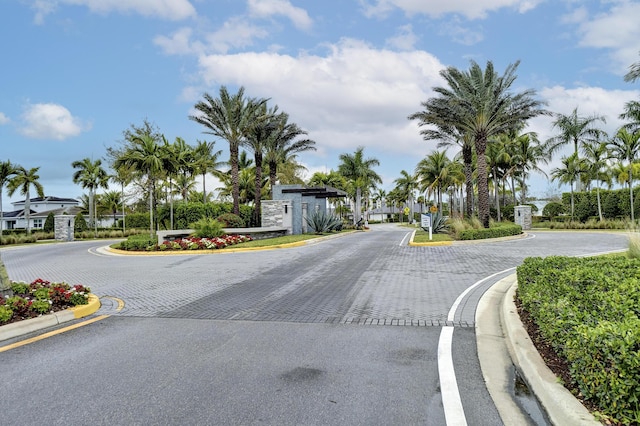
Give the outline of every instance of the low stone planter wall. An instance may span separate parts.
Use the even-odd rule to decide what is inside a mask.
[[[224,232],[229,235],[247,235],[256,240],[271,238],[287,235],[290,229],[283,227],[257,227],[253,228],[223,228]],[[173,230],[157,231],[158,245],[165,241],[171,241],[189,236],[196,231],[192,229],[184,229],[180,230]]]

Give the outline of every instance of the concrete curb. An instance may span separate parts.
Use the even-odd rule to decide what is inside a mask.
[[[513,399],[514,379],[511,369],[514,365],[539,402],[552,424],[557,425],[601,425],[575,397],[561,384],[536,350],[518,315],[514,300],[517,283],[516,275],[512,274],[493,285],[483,296],[479,302],[476,314],[476,335],[479,360],[486,385],[502,419],[505,424],[527,424],[527,416]]]
[[[90,294],[88,304],[74,307],[65,310],[42,316],[5,325],[0,327],[0,341],[3,341],[64,323],[76,319],[85,317],[97,312],[100,307],[100,302],[97,296]]]

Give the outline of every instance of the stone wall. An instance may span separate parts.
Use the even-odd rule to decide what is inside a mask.
[[[54,233],[56,241],[74,241],[74,227],[75,217],[70,215],[57,215],[54,219]]]
[[[283,227],[283,217],[284,205],[289,202],[285,200],[263,200],[261,203],[262,210],[261,214],[262,220],[261,227]]]
[[[532,211],[531,206],[523,205],[519,205],[514,207],[514,221],[516,224],[521,226],[523,230],[530,230],[532,227]]]

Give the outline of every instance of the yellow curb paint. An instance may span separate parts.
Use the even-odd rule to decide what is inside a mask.
[[[439,242],[434,242],[422,243],[410,242],[409,245],[414,247],[429,246],[449,246],[453,245],[453,241],[443,241]]]
[[[0,347],[0,353],[4,352],[20,347],[54,336],[60,334],[70,331],[83,326],[91,324],[109,317],[109,315],[102,315],[70,326],[68,326],[60,329],[45,333],[41,335],[31,338],[20,341],[6,346]]]
[[[117,306],[116,311],[121,311],[125,306],[125,302],[121,299],[116,297],[110,296],[102,296],[101,299],[104,298],[116,301],[117,302]]]
[[[89,300],[88,304],[84,305],[78,305],[72,308],[68,308],[73,312],[75,318],[77,319],[85,317],[97,312],[100,307],[100,302],[98,297],[92,294],[89,295]]]

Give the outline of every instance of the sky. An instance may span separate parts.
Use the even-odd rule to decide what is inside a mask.
[[[423,141],[416,122],[406,117],[421,110],[421,103],[434,96],[433,87],[445,86],[439,72],[450,65],[465,71],[474,60],[484,67],[491,60],[500,74],[510,64],[520,60],[513,91],[533,89],[551,112],[569,114],[577,106],[579,115],[602,115],[608,119],[603,128],[612,134],[618,127],[625,102],[640,99],[640,83],[627,83],[622,79],[631,64],[640,60],[640,1],[622,0],[126,0],[1,0],[0,9],[0,160],[38,168],[45,195],[78,198],[84,191],[72,182],[72,161],[104,158],[107,147],[118,145],[124,130],[150,120],[171,141],[180,136],[193,146],[199,140],[212,140],[202,126],[188,119],[205,92],[215,97],[223,85],[234,94],[241,85],[249,97],[268,98],[270,106],[277,105],[316,142],[317,151],[298,155],[309,176],[316,171],[337,170],[340,154],[351,153],[363,145],[365,156],[380,160],[375,170],[383,179],[382,189],[390,191],[403,169],[412,174],[418,162],[437,148],[437,141]],[[530,177],[531,195],[542,197],[566,190],[537,173]],[[536,131],[542,141],[554,135],[551,116],[531,120],[526,131]],[[215,147],[228,159],[227,142],[217,139]],[[544,170],[559,166],[561,151]],[[11,198],[3,191],[4,202],[22,199],[17,193]]]

